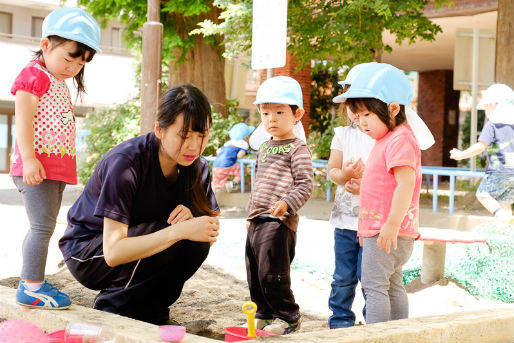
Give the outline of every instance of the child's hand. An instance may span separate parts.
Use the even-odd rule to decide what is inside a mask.
[[[248,219],[246,222],[246,230],[248,231],[250,225],[250,221]]]
[[[361,158],[360,158],[356,161],[355,162],[352,158],[344,163],[342,168],[343,174],[348,176],[350,178],[360,179],[361,178],[364,171],[364,164]]]
[[[386,223],[382,227],[379,234],[377,241],[377,245],[378,249],[383,249],[389,254],[391,250],[391,243],[395,251],[397,248],[397,242],[398,228],[395,227]]]
[[[31,186],[40,184],[46,177],[46,173],[44,168],[41,163],[38,159],[34,157],[35,158],[25,159],[23,162],[23,180],[24,184]]]
[[[191,212],[187,207],[182,205],[178,205],[171,213],[167,221],[167,223],[171,225],[179,223],[193,218],[193,216]]]
[[[346,191],[352,194],[359,195],[360,193],[360,187],[361,179],[356,179],[352,178],[347,182],[346,183],[344,187]]]
[[[453,148],[450,152],[450,158],[456,160],[460,160],[464,159],[462,151],[456,148]]]
[[[288,209],[289,208],[287,203],[285,201],[281,200],[279,201],[277,201],[274,206],[271,207],[269,211],[273,216],[279,217],[285,214]]]

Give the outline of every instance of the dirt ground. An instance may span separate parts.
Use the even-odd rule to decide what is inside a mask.
[[[186,284],[180,299],[170,307],[170,320],[186,327],[187,333],[223,340],[223,328],[229,326],[242,326],[246,320],[241,310],[241,305],[249,299],[248,284],[243,279],[235,277],[233,273],[216,264],[204,264],[200,269]],[[437,283],[426,285],[422,285],[417,279],[407,286],[409,294],[409,301],[413,302],[417,310],[414,316],[438,314],[437,313],[476,309],[481,300],[472,297],[464,290],[450,280],[443,280]],[[325,309],[321,312],[302,308],[302,332],[324,330],[328,328],[327,320],[329,313],[327,304],[330,282],[324,280],[321,286],[306,288],[304,292],[294,296],[300,299],[307,297],[311,298]],[[92,306],[96,292],[85,288],[76,281],[64,266],[58,273],[47,276],[47,280],[69,295],[75,304],[88,307]],[[478,215],[489,215],[477,200],[473,192],[455,199],[455,213],[464,213]],[[19,278],[15,277],[0,279],[0,285],[16,288],[18,284]],[[420,200],[422,208],[431,209],[432,205],[431,195],[422,195]],[[439,211],[447,213],[448,198],[440,195],[439,202]],[[225,212],[225,217],[244,218],[244,211],[234,211],[233,213]],[[15,204],[13,197],[6,193],[6,205],[21,205],[17,199]],[[434,304],[434,297],[452,300],[443,300],[443,306]],[[435,309],[436,313],[427,311]],[[496,304],[485,304],[490,307]],[[305,284],[309,284],[309,280],[305,280]],[[0,197],[4,190],[0,190]],[[65,199],[65,203],[71,202]]]

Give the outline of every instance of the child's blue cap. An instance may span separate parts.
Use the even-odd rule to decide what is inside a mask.
[[[401,105],[409,106],[414,94],[412,85],[404,73],[394,66],[384,63],[371,62],[357,65],[349,72],[347,79],[342,83],[351,85],[348,91],[334,98],[333,101],[337,103],[345,102],[349,98],[375,98],[380,100],[387,104],[395,102]]]
[[[44,20],[42,26],[42,37],[47,37],[53,35],[82,43],[95,50],[101,53],[100,44],[100,28],[97,22],[92,16],[81,9],[77,8],[60,8],[51,12]]]
[[[257,106],[264,103],[274,103],[290,105],[295,105],[303,109],[303,98],[300,84],[293,78],[285,76],[276,76],[264,81],[260,86],[257,92],[256,99],[257,100],[252,103]]]
[[[247,137],[254,131],[255,127],[253,126],[248,126],[247,124],[243,123],[237,123],[239,124],[235,124],[231,129],[230,128],[229,135],[232,140],[239,140],[243,139]]]

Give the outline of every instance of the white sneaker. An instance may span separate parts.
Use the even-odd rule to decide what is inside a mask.
[[[272,332],[278,335],[284,335],[299,331],[301,326],[301,320],[300,318],[297,322],[291,323],[289,323],[281,319],[277,318],[275,318],[271,324],[264,327],[263,330],[270,332]]]
[[[231,192],[233,190],[234,186],[232,181],[227,182],[225,184],[225,188],[227,192]]]
[[[261,330],[266,326],[271,324],[273,320],[272,318],[268,319],[260,319],[256,318],[255,321],[255,328]],[[246,322],[243,326],[243,327],[247,327],[248,325]]]

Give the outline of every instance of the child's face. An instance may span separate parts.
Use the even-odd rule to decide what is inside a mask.
[[[379,139],[386,135],[389,131],[389,129],[386,125],[375,113],[371,112],[365,107],[359,107],[357,112],[353,115],[357,118],[357,123],[363,132],[369,136],[374,139]]]
[[[489,103],[484,105],[485,115],[486,113],[487,118],[490,118],[491,113],[493,113],[497,105],[497,103]]]
[[[285,104],[268,103],[258,105],[262,124],[266,131],[273,136],[274,139],[279,140],[294,138],[293,127],[297,121],[301,118],[303,114],[300,108],[297,111],[297,113],[293,113],[291,107]]]
[[[77,57],[71,57],[71,55],[77,51],[77,43],[74,41],[67,41],[59,45],[55,46],[52,43],[48,38],[42,38],[40,44],[43,52],[43,56],[46,67],[51,74],[59,80],[64,80],[75,77],[85,65],[86,61],[83,60],[81,56]],[[86,52],[85,58],[89,57],[89,52]]]

